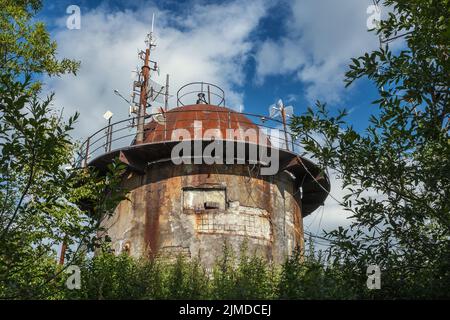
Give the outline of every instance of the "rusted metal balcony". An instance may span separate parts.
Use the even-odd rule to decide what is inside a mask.
[[[144,173],[146,165],[153,162],[170,160],[172,148],[181,141],[173,138],[173,134],[179,129],[184,129],[192,135],[192,140],[196,140],[195,136],[196,124],[201,123],[202,127],[200,132],[202,137],[206,130],[214,129],[223,136],[219,140],[226,140],[226,129],[237,130],[238,134],[234,138],[234,143],[246,145],[246,151],[251,144],[262,145],[279,152],[279,170],[288,171],[297,181],[298,186],[302,191],[302,203],[304,215],[309,214],[324,202],[330,188],[329,178],[315,164],[303,157],[303,149],[291,132],[284,132],[282,121],[262,115],[235,111],[228,108],[204,104],[186,105],[166,111],[145,115],[144,142],[136,145],[137,127],[132,123],[137,123],[137,118],[132,118],[119,121],[102,128],[88,137],[79,150],[77,166],[95,166],[102,170],[115,158],[119,158],[133,170]],[[248,130],[253,130],[257,133],[256,139],[239,133]],[[204,145],[211,142],[211,138],[201,139]]]

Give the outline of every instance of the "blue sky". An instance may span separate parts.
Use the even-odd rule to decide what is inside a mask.
[[[229,107],[236,109],[243,105],[245,112],[267,114],[268,107],[280,98],[294,106],[294,112],[300,114],[318,99],[335,109],[346,108],[351,111],[348,120],[358,131],[364,129],[370,114],[376,109],[370,104],[378,95],[370,81],[361,80],[347,89],[344,88],[344,75],[351,58],[378,48],[378,37],[367,31],[368,7],[372,4],[372,0],[317,0],[185,1],[170,1],[63,0],[47,1],[38,17],[47,23],[53,37],[58,43],[58,51],[61,56],[80,60],[82,64],[78,77],[68,76],[46,79],[47,89],[56,93],[55,104],[69,114],[79,110],[81,114],[75,136],[81,140],[106,124],[102,116],[106,110],[113,110],[115,120],[127,118],[128,106],[112,93],[115,88],[128,97],[131,90],[131,70],[138,66],[137,49],[143,49],[145,36],[150,29],[152,13],[156,14],[155,32],[157,39],[157,47],[153,57],[160,63],[161,77],[154,79],[162,83],[166,73],[170,73],[172,94],[183,84],[193,81],[205,81],[217,84],[225,90]],[[345,215],[335,203],[328,202],[326,220],[316,216],[323,211],[318,210],[304,221],[307,227],[311,223],[312,230],[329,229],[344,222]],[[67,15],[66,8],[70,5],[78,5],[81,9],[81,29],[69,30],[66,26]],[[341,195],[337,182],[332,190],[337,198]]]

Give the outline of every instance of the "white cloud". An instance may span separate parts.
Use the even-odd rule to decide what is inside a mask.
[[[249,36],[264,15],[267,7],[265,1],[246,2],[236,1],[223,4],[193,4],[192,10],[180,13],[166,12],[147,4],[144,9],[119,11],[114,11],[103,5],[90,11],[82,11],[81,30],[69,30],[65,28],[65,16],[59,22],[60,30],[55,33],[55,39],[58,43],[60,56],[81,60],[81,69],[76,77],[68,76],[48,79],[48,89],[56,93],[55,105],[65,107],[65,114],[71,114],[76,110],[81,112],[76,137],[85,137],[104,124],[103,113],[108,109],[114,113],[113,121],[128,117],[128,105],[113,94],[113,89],[117,89],[127,98],[131,90],[131,72],[139,63],[137,56],[137,49],[143,49],[145,35],[149,32],[152,13],[156,14],[155,32],[157,36],[157,47],[152,58],[160,64],[161,74],[157,81],[164,84],[166,72],[170,75],[171,94],[175,95],[180,86],[193,81],[205,81],[220,85],[225,91],[228,106],[236,108],[243,103],[243,92],[237,89],[244,83],[243,65],[252,47]],[[172,99],[171,106],[176,105],[176,99]]]
[[[328,232],[340,226],[346,227],[350,225],[351,221],[349,218],[352,214],[349,212],[344,210],[342,206],[336,201],[342,202],[346,192],[342,187],[342,181],[336,177],[336,173],[332,171],[329,171],[331,187],[330,194],[325,201],[324,208],[322,206],[305,218],[303,222],[305,230],[306,230],[313,234],[323,236],[322,230],[328,231]]]
[[[293,76],[307,86],[306,91],[307,99],[312,102],[317,99],[324,99],[330,102],[339,102],[342,98],[344,86],[344,73],[351,58],[378,47],[378,39],[374,34],[367,31],[367,20],[369,16],[366,11],[368,6],[373,2],[369,0],[343,0],[339,1],[331,0],[294,0],[290,5],[292,16],[286,20],[287,35],[276,41],[269,39],[261,44],[256,54],[257,68],[257,80],[261,84],[267,76],[287,74]]]
[[[325,201],[324,206],[320,207],[307,217],[303,219],[303,223],[305,235],[305,240],[308,246],[310,238],[313,241],[316,252],[320,250],[326,252],[330,246],[330,242],[323,239],[324,235],[324,231],[329,232],[336,229],[340,226],[345,228],[350,226],[353,220],[349,217],[353,214],[345,210],[338,202],[343,202],[343,197],[346,193],[342,186],[342,180],[337,179],[335,171],[329,172],[330,176],[331,187],[330,194]],[[308,236],[312,234],[312,238]]]

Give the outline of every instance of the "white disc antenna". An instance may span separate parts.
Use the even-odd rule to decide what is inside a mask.
[[[276,104],[272,104],[269,108],[269,114],[270,118],[281,118],[282,116],[282,111],[284,111],[286,117],[292,117],[293,113],[293,106],[285,106],[282,100],[283,99],[279,99]]]

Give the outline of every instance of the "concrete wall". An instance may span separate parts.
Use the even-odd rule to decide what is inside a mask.
[[[277,176],[260,176],[257,165],[173,165],[170,161],[147,166],[145,175],[130,173],[124,180],[124,185],[129,191],[129,201],[122,201],[116,209],[113,216],[103,221],[102,225],[108,229],[108,234],[112,240],[112,246],[117,254],[125,250],[132,256],[161,255],[172,257],[182,254],[188,257],[199,256],[206,267],[211,267],[217,257],[221,255],[225,239],[237,251],[246,238],[250,254],[255,252],[276,263],[281,263],[297,244],[303,246],[303,229],[300,205],[300,192],[296,192],[291,176],[281,171]]]

